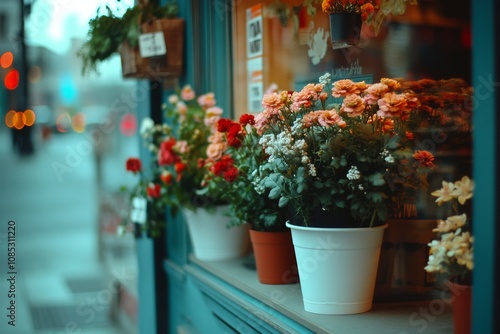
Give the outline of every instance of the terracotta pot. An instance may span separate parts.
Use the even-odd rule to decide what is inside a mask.
[[[450,298],[452,307],[454,326],[454,334],[471,334],[471,305],[472,287],[469,285],[462,285],[454,283],[450,281],[448,283],[450,288],[451,296]]]
[[[280,232],[263,232],[250,230],[250,239],[252,243],[254,252],[259,281],[264,284],[289,284],[298,282],[298,274],[293,244],[290,231]]]

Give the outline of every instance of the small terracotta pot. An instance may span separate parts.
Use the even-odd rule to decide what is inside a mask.
[[[472,287],[469,285],[462,285],[454,283],[450,281],[448,283],[450,288],[451,296],[451,301],[454,325],[454,334],[471,334],[471,307]]]
[[[264,284],[289,284],[298,282],[298,272],[296,262],[295,254],[290,231],[280,232],[265,232],[250,230],[250,239],[252,243],[255,257],[256,265],[259,281]]]

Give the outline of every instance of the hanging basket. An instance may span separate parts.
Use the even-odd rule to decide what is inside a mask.
[[[142,24],[141,46],[132,47],[126,42],[122,43],[120,52],[121,58],[122,72],[123,78],[138,78],[143,79],[147,78],[162,79],[175,77],[179,77],[182,73],[183,69],[184,47],[184,35],[185,21],[182,19],[158,19]]]
[[[362,21],[360,13],[333,13],[329,14],[330,26],[330,34],[332,43],[334,46],[345,45],[350,46],[357,45],[360,39]]]

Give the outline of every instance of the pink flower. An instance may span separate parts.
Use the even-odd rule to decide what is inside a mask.
[[[371,85],[365,90],[365,94],[363,98],[366,104],[370,105],[374,105],[378,103],[377,102],[383,95],[389,91],[389,87],[386,85],[382,83],[376,83]]]
[[[209,108],[215,106],[216,102],[215,98],[213,93],[209,93],[201,95],[200,95],[197,100],[198,104],[204,109]]]
[[[223,110],[219,107],[209,107],[206,111],[204,122],[205,124],[206,125],[210,127],[215,125],[219,121],[221,114],[222,116]]]
[[[186,101],[189,101],[194,99],[195,97],[195,93],[192,89],[190,85],[185,85],[181,92],[181,98]]]
[[[338,126],[343,127],[347,124],[345,122],[339,114],[334,110],[325,110],[320,113],[320,114],[318,118],[318,122],[321,126],[327,127],[335,125],[340,125]]]
[[[227,148],[227,146],[225,142],[221,142],[217,143],[213,143],[208,145],[206,151],[207,156],[208,160],[210,160],[215,161],[220,159]]]

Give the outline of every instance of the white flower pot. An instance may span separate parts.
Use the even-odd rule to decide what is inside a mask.
[[[296,256],[304,305],[304,309],[309,312],[321,314],[352,314],[365,312],[371,310],[379,258],[384,230],[388,225],[372,228],[321,228],[305,227],[287,224],[291,230]]]
[[[196,211],[185,209],[182,210],[186,221],[195,257],[199,259],[208,261],[229,259],[239,257],[245,255],[249,249],[249,224],[228,227],[230,219],[226,214],[229,207],[225,205],[217,207],[215,212],[211,212],[199,207]]]

